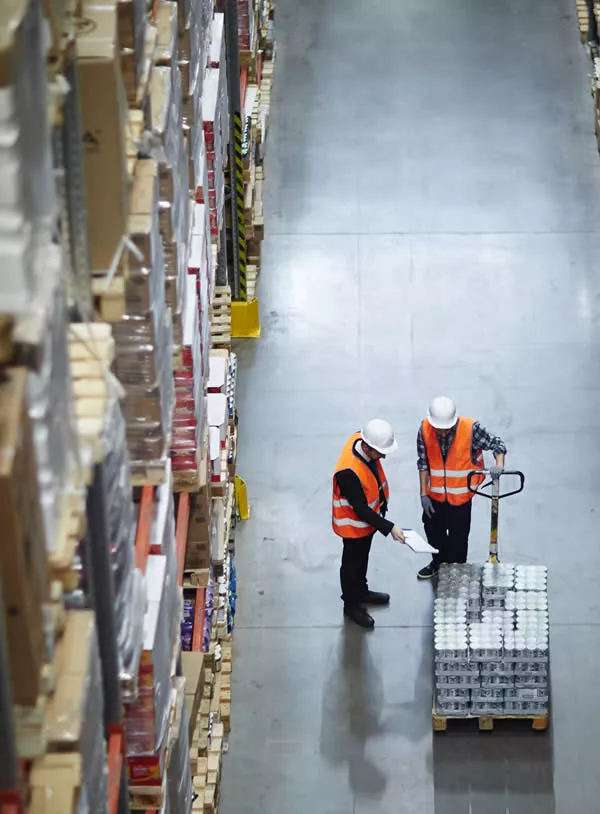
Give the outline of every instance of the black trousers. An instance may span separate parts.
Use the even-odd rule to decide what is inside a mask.
[[[468,547],[468,541],[471,523],[472,501],[459,506],[454,506],[446,502],[433,501],[435,512],[431,518],[423,517],[423,522],[428,542],[433,547],[439,550],[439,554],[433,555],[433,563],[436,568],[442,563],[463,563],[467,561]]]
[[[372,541],[374,534],[365,537],[352,539],[353,538],[343,538],[343,548],[340,577],[342,596],[345,606],[350,607],[358,607],[368,590],[367,573],[369,557]]]

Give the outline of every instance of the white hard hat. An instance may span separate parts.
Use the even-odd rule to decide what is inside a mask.
[[[361,433],[361,438],[366,444],[380,453],[386,455],[392,453],[397,450],[397,443],[395,440],[393,428],[387,421],[380,419],[371,419],[364,427]]]
[[[449,429],[455,426],[458,420],[456,408],[455,404],[452,399],[444,396],[440,396],[433,399],[429,407],[428,416],[429,421],[434,428],[439,429]]]

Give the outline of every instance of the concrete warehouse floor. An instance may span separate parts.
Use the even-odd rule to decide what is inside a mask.
[[[600,163],[594,139],[587,59],[578,43],[574,0],[429,0],[277,0],[278,59],[266,174],[266,238],[260,288],[264,338],[240,345],[239,399],[241,426],[239,472],[248,482],[253,515],[238,531],[239,613],[236,630],[231,744],[223,781],[222,814],[365,814],[369,812],[424,814],[598,814],[600,806],[598,669],[600,664]],[[377,628],[371,635],[343,623],[338,581],[340,546],[330,527],[331,475],[345,437],[373,415],[392,420],[401,449],[388,463],[392,520],[420,528],[414,435],[432,395],[452,394],[461,410],[506,438],[510,463],[527,473],[526,491],[501,505],[500,551],[504,561],[548,564],[551,582],[553,725],[548,735],[502,729],[481,736],[473,726],[434,737],[431,730],[431,586],[414,578],[425,559],[382,537],[375,538],[370,586],[393,593],[390,609],[375,612]],[[488,549],[489,503],[477,498],[469,557],[482,562]]]

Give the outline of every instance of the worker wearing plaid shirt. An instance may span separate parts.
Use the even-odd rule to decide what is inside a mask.
[[[418,572],[419,579],[430,579],[435,576],[441,562],[466,563],[471,519],[471,499],[464,500],[460,505],[452,505],[445,496],[439,499],[428,489],[430,469],[423,422],[420,427],[417,437],[418,468],[420,477],[420,489],[424,527],[429,544],[440,552],[434,555],[430,564]],[[437,397],[431,404],[428,416],[430,438],[433,425],[444,465],[456,437],[458,424],[461,419],[456,413],[456,408],[452,400],[445,397]],[[488,432],[478,421],[472,422],[470,458],[473,462],[479,460],[483,451],[493,451],[497,464],[490,471],[493,476],[498,476],[504,465],[504,457],[507,451],[504,441]]]

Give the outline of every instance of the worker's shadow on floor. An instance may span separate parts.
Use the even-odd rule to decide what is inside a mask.
[[[384,730],[383,720],[384,692],[382,679],[369,652],[368,636],[362,631],[345,624],[324,691],[321,727],[320,752],[324,759],[333,766],[348,765],[349,783],[352,792],[369,797],[379,797],[384,794],[387,784],[387,777],[366,755],[368,741],[383,734]]]

